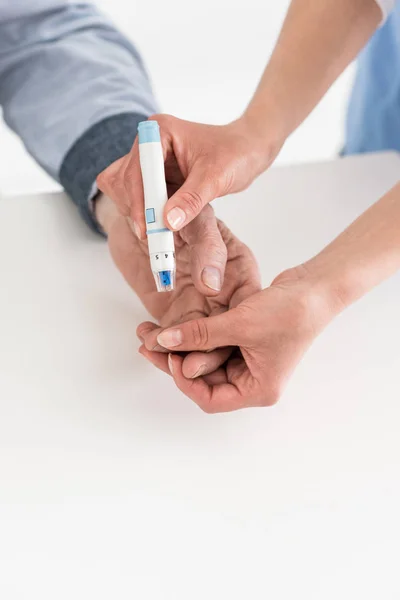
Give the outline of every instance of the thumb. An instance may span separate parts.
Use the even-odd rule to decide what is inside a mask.
[[[217,197],[219,192],[219,176],[208,166],[195,165],[189,175],[185,182],[176,193],[171,196],[166,206],[165,213],[165,219],[171,229],[177,231],[190,222],[197,216],[206,205]]]
[[[237,310],[233,309],[229,311],[216,316],[188,321],[176,327],[165,330],[158,335],[157,340],[158,344],[162,347],[176,351],[193,351],[197,350],[202,351],[211,350],[218,347],[236,345],[240,345],[240,328],[238,327]]]
[[[180,233],[181,238],[186,242],[190,251],[190,258],[192,279],[198,291],[202,294],[207,296],[220,294],[222,288],[227,258],[227,249],[219,229],[212,207],[208,205],[201,212],[188,226],[184,227]]]

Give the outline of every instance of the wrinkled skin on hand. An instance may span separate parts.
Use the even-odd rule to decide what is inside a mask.
[[[158,343],[169,350],[168,366],[178,388],[208,413],[231,411],[246,407],[269,406],[277,401],[294,369],[315,338],[326,325],[336,312],[317,283],[309,279],[302,266],[284,272],[267,288],[243,300],[240,304],[221,314],[204,319],[191,320],[161,333],[158,338]],[[232,353],[224,364],[207,377],[186,378],[183,363],[180,352],[205,352],[209,349],[232,346],[240,350]],[[164,368],[162,358],[147,354],[148,359],[160,368]]]
[[[163,370],[169,373],[166,351],[157,344],[157,335],[165,328],[193,319],[217,315],[235,306],[261,289],[259,272],[255,259],[248,247],[238,240],[224,224],[215,218],[211,207],[206,207],[199,217],[180,232],[175,234],[176,252],[176,289],[169,293],[160,293],[156,291],[153,275],[150,269],[147,241],[140,241],[134,234],[127,218],[119,215],[114,219],[108,233],[109,248],[114,261],[128,283],[136,293],[156,322],[144,322],[137,329],[138,336],[144,343],[139,351],[147,357],[152,356],[162,359]],[[205,296],[198,281],[198,263],[204,255],[204,246],[209,251],[216,228],[226,247],[226,267],[221,292],[203,289],[211,295]],[[190,353],[184,356],[182,368],[186,378],[211,373],[223,364],[231,354],[232,348],[220,348],[212,351]],[[221,252],[221,243],[214,243],[215,250]]]

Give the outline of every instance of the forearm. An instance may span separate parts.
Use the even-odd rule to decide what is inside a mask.
[[[375,286],[391,276],[400,269],[400,184],[397,184],[393,189],[364,213],[320,253],[304,265],[307,278],[311,281],[314,288],[320,291],[322,296],[328,298],[328,305],[332,311],[333,315],[363,296]]]
[[[101,12],[89,4],[71,4],[66,1],[63,7],[20,16],[0,24],[0,100],[7,123],[20,136],[28,150],[50,175],[59,180],[78,206],[84,218],[92,227],[96,227],[89,209],[89,201],[95,194],[95,179],[101,171],[130,150],[136,134],[137,123],[157,110],[148,78],[139,55],[132,45]]]
[[[253,131],[257,131],[267,139],[273,136],[280,145],[305,118],[316,105],[335,80],[355,57],[376,29],[382,17],[382,13],[375,0],[293,0],[289,10],[276,46],[253,98],[250,103],[244,117]]]

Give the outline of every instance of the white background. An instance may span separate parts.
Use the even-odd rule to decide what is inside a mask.
[[[397,374],[400,370],[398,305],[399,277],[380,287],[336,321],[317,342],[294,375],[285,399],[268,412],[246,411],[209,418],[176,393],[169,381],[137,358],[133,340],[137,319],[130,303],[136,301],[106,257],[105,244],[87,244],[89,233],[68,203],[44,197],[2,203],[3,273],[0,316],[3,340],[0,421],[0,479],[3,483],[0,522],[0,596],[6,600],[47,599],[218,599],[397,600],[399,596],[398,561],[399,520],[399,411]],[[174,0],[158,3],[106,0],[104,4],[144,53],[162,108],[183,117],[214,122],[228,121],[243,110],[275,41],[288,1],[279,0],[202,0],[201,4]],[[263,259],[264,282],[283,268],[313,254],[398,179],[398,160],[371,156],[305,169],[292,168],[283,178],[277,170],[247,193],[248,200],[264,197],[261,207],[269,217],[254,220],[250,210],[242,216],[238,196],[223,205],[228,222],[239,222],[244,239]],[[279,160],[289,162],[332,157],[340,146],[345,105],[350,82],[347,74],[288,143]],[[9,135],[0,135],[0,185],[30,189],[48,184]],[[22,326],[15,328],[15,314]]]
[[[77,217],[75,209],[61,194],[5,199],[0,202],[0,239],[5,251],[0,252],[0,600],[399,600],[400,480],[400,410],[398,376],[400,365],[399,275],[384,283],[336,319],[318,339],[297,368],[281,401],[269,409],[249,409],[230,414],[206,415],[177,391],[172,381],[137,354],[136,324],[147,317],[143,307],[114,267],[106,247]],[[398,180],[400,157],[394,153],[350,158],[318,165],[274,169],[259,178],[248,191],[217,202],[218,213],[256,253],[265,284],[284,268],[312,256]]]
[[[204,122],[223,123],[237,117],[248,102],[272,50],[290,0],[247,0],[243,2],[228,0],[204,0],[194,3],[183,0],[102,0],[99,4],[106,10],[117,24],[139,47],[146,62],[162,110],[180,117]],[[320,105],[287,143],[278,159],[280,164],[332,158],[340,148],[343,138],[343,122],[353,69],[351,69],[337,82]],[[4,192],[19,192],[54,188],[54,184],[49,180],[25,153],[20,142],[0,125],[0,189]]]

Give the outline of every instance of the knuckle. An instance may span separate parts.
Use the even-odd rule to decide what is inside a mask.
[[[118,172],[109,178],[109,182],[114,191],[120,194],[120,193],[125,191],[124,173]]]
[[[117,175],[113,172],[107,168],[103,171],[97,176],[96,181],[99,186],[106,187],[110,187],[114,185]]]
[[[119,180],[113,180],[112,184],[110,187],[110,191],[109,193],[111,197],[116,203],[119,207],[126,204],[126,195],[125,188],[123,184],[124,183]]]
[[[99,188],[101,189],[109,184],[109,175],[106,169],[98,174],[96,180],[96,182]]]
[[[211,402],[207,401],[200,404],[199,405],[200,409],[206,414],[212,415],[210,414],[215,414],[215,410]]]
[[[206,168],[204,180],[205,180],[208,188],[215,198],[216,197],[223,194],[225,190],[224,183],[224,174],[223,170],[220,170],[214,167],[215,168]]]
[[[206,255],[211,262],[211,263],[222,264],[226,263],[228,252],[225,244],[218,232],[209,231],[199,228],[193,241],[194,242],[193,247],[195,251],[202,255]]]
[[[206,245],[208,253],[212,256],[214,261],[218,263],[222,263],[226,262],[227,256],[227,249],[224,243],[221,239],[216,238],[216,236],[210,236],[203,241]]]
[[[182,192],[180,196],[182,201],[185,205],[186,212],[189,212],[190,214],[197,215],[200,211],[204,205],[203,199],[199,193],[193,190],[187,190]]]
[[[226,160],[220,162],[217,157],[215,165],[212,167],[207,169],[209,183],[213,188],[216,192],[221,194],[230,189],[227,184],[227,180],[228,174],[227,169]]]
[[[134,166],[130,164],[125,170],[123,177],[123,184],[127,191],[131,190],[132,185],[137,184],[138,180],[138,171]]]
[[[157,113],[149,117],[149,120],[156,120],[159,124],[164,126],[170,124],[174,119],[175,118],[171,115],[166,113]]]
[[[262,406],[269,407],[270,407],[276,404],[279,400],[281,396],[282,391],[280,386],[278,384],[274,384],[269,386],[268,390],[264,394],[262,398]]]
[[[215,223],[219,224],[218,223],[218,219],[216,218],[214,209],[211,204],[207,204],[203,209],[203,215],[208,219],[213,219]]]
[[[147,119],[150,120],[161,120],[168,116],[167,114],[163,113],[154,113]]]
[[[208,331],[206,323],[203,319],[193,320],[190,324],[191,332],[191,337],[196,347],[202,347],[207,345],[209,336],[208,335]]]
[[[143,191],[141,195],[137,174],[134,169],[128,169],[124,174],[123,178],[121,178],[119,189],[122,196],[124,193],[124,197],[128,200],[131,207],[137,215],[144,214],[144,210]]]

